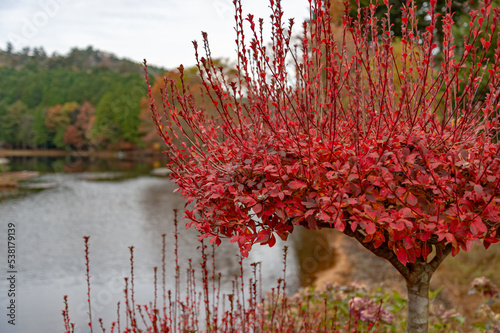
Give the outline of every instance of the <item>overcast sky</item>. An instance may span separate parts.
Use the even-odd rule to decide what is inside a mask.
[[[235,58],[234,8],[231,0],[0,0],[0,48],[5,49],[9,40],[17,51],[25,47],[43,47],[49,55],[56,51],[61,54],[66,54],[72,47],[85,48],[90,45],[97,49],[113,53],[118,56],[140,62],[145,58],[152,64],[169,68],[175,68],[181,63],[187,66],[195,64],[194,52],[191,41],[201,39],[201,30],[208,33],[213,56]],[[296,21],[296,32],[300,31],[301,23],[308,15],[308,0],[282,0],[286,18],[294,17]],[[269,0],[242,0],[244,12],[250,12],[259,17],[263,17],[269,28]]]

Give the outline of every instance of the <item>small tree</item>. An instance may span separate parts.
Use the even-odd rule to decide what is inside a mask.
[[[438,48],[433,40],[438,17],[434,9],[437,0],[431,0],[425,31],[417,30],[416,14],[418,10],[409,0],[402,10],[401,53],[397,57],[393,51],[390,15],[379,21],[375,15],[377,4],[358,9],[356,18],[350,17],[347,1],[341,35],[334,36],[330,20],[330,1],[310,1],[311,19],[303,24],[303,32],[298,45],[293,45],[292,20],[285,24],[280,0],[271,1],[271,44],[264,44],[262,19],[255,21],[253,15],[243,18],[240,0],[235,0],[237,63],[237,80],[228,80],[212,61],[206,34],[203,34],[206,57],[199,57],[197,45],[194,41],[199,70],[208,96],[218,112],[218,117],[208,117],[204,105],[197,105],[185,84],[165,79],[162,101],[164,118],[159,114],[150,92],[151,108],[158,131],[166,144],[173,179],[190,205],[186,210],[187,226],[194,226],[205,237],[218,244],[226,237],[237,243],[245,256],[254,244],[274,246],[276,234],[285,240],[297,225],[312,229],[334,228],[355,239],[373,253],[388,260],[406,280],[408,289],[408,332],[427,332],[429,282],[433,273],[448,254],[455,255],[481,241],[485,247],[500,240],[500,146],[497,139],[500,86],[500,46],[498,42],[500,11],[487,0],[471,16],[470,30],[461,53],[455,48],[452,34],[453,18],[450,2],[443,18],[443,48]],[[439,53],[442,60],[437,65],[433,60]],[[493,62],[485,61],[494,52]]]

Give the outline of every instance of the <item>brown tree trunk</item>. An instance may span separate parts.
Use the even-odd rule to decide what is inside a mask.
[[[407,311],[407,333],[427,333],[428,331],[429,292],[430,280],[432,275],[432,271],[429,268],[427,263],[416,264],[423,270],[417,269],[416,273],[411,275],[406,279],[408,296]]]

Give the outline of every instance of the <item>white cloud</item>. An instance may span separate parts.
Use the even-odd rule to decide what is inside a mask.
[[[138,61],[147,58],[150,63],[172,68],[182,63],[188,66],[194,64],[194,52],[191,42],[195,39],[201,41],[201,31],[207,31],[214,56],[234,58],[234,9],[231,0],[107,0],[27,0],[21,1],[3,0],[0,9],[0,43],[3,49],[7,41],[11,41],[17,49],[27,46],[33,47],[43,46],[48,53],[66,53],[73,47],[84,47],[91,45],[96,48]],[[299,32],[300,23],[307,15],[308,0],[282,0],[286,17],[296,17],[296,27]],[[243,0],[244,12],[251,12],[258,17],[263,17],[268,24],[270,12],[268,0]]]

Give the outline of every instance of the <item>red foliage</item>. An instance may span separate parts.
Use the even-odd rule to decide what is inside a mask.
[[[151,107],[158,130],[166,144],[173,179],[188,202],[194,204],[186,209],[187,226],[194,226],[205,237],[218,244],[224,236],[238,243],[244,256],[255,243],[274,245],[276,234],[283,239],[298,225],[313,229],[327,227],[335,228],[376,249],[391,251],[403,265],[421,258],[424,262],[434,248],[439,254],[446,249],[455,254],[481,240],[486,247],[500,240],[500,146],[497,139],[500,86],[500,43],[491,43],[499,34],[500,10],[486,1],[480,12],[471,14],[471,29],[462,52],[457,50],[451,33],[452,13],[443,17],[445,35],[442,50],[436,48],[433,33],[437,17],[433,9],[429,9],[430,25],[425,31],[416,31],[414,7],[403,8],[402,51],[400,57],[395,55],[390,30],[389,14],[384,20],[376,20],[374,5],[361,9],[356,19],[344,15],[341,42],[334,38],[330,22],[329,2],[313,1],[311,5],[312,21],[303,24],[303,33],[298,46],[292,45],[292,19],[285,25],[280,1],[272,1],[271,46],[263,44],[263,20],[256,22],[251,14],[243,20],[240,0],[235,0],[238,55],[237,78],[231,81],[212,62],[206,34],[204,40],[205,57],[197,57],[199,70],[208,96],[217,110],[217,117],[208,117],[203,106],[197,105],[185,84],[166,79],[162,99],[165,119],[161,116],[151,95]],[[347,53],[346,40],[352,40],[355,52]],[[243,27],[249,23],[250,42]],[[443,60],[437,64],[433,61],[439,52]],[[492,53],[494,61],[486,62],[486,55]]]
[[[67,126],[65,132],[63,140],[66,145],[79,148],[83,148],[89,145],[88,138],[95,116],[95,109],[87,100],[80,107],[73,102],[68,104],[74,106],[71,108],[66,107],[66,109],[72,110],[72,108],[77,108],[71,112],[76,114],[76,121],[71,125]],[[61,110],[64,110],[64,106],[58,105],[52,108],[49,108],[49,114],[55,110],[62,114]],[[70,115],[66,113],[66,116],[69,121]]]
[[[91,126],[95,118],[95,112],[96,112],[95,108],[92,104],[87,101],[85,101],[81,106],[76,119],[75,126],[81,130],[83,135],[87,137],[91,128]]]
[[[63,140],[66,145],[71,146],[78,146],[85,142],[81,131],[76,125],[69,125],[66,129]]]

